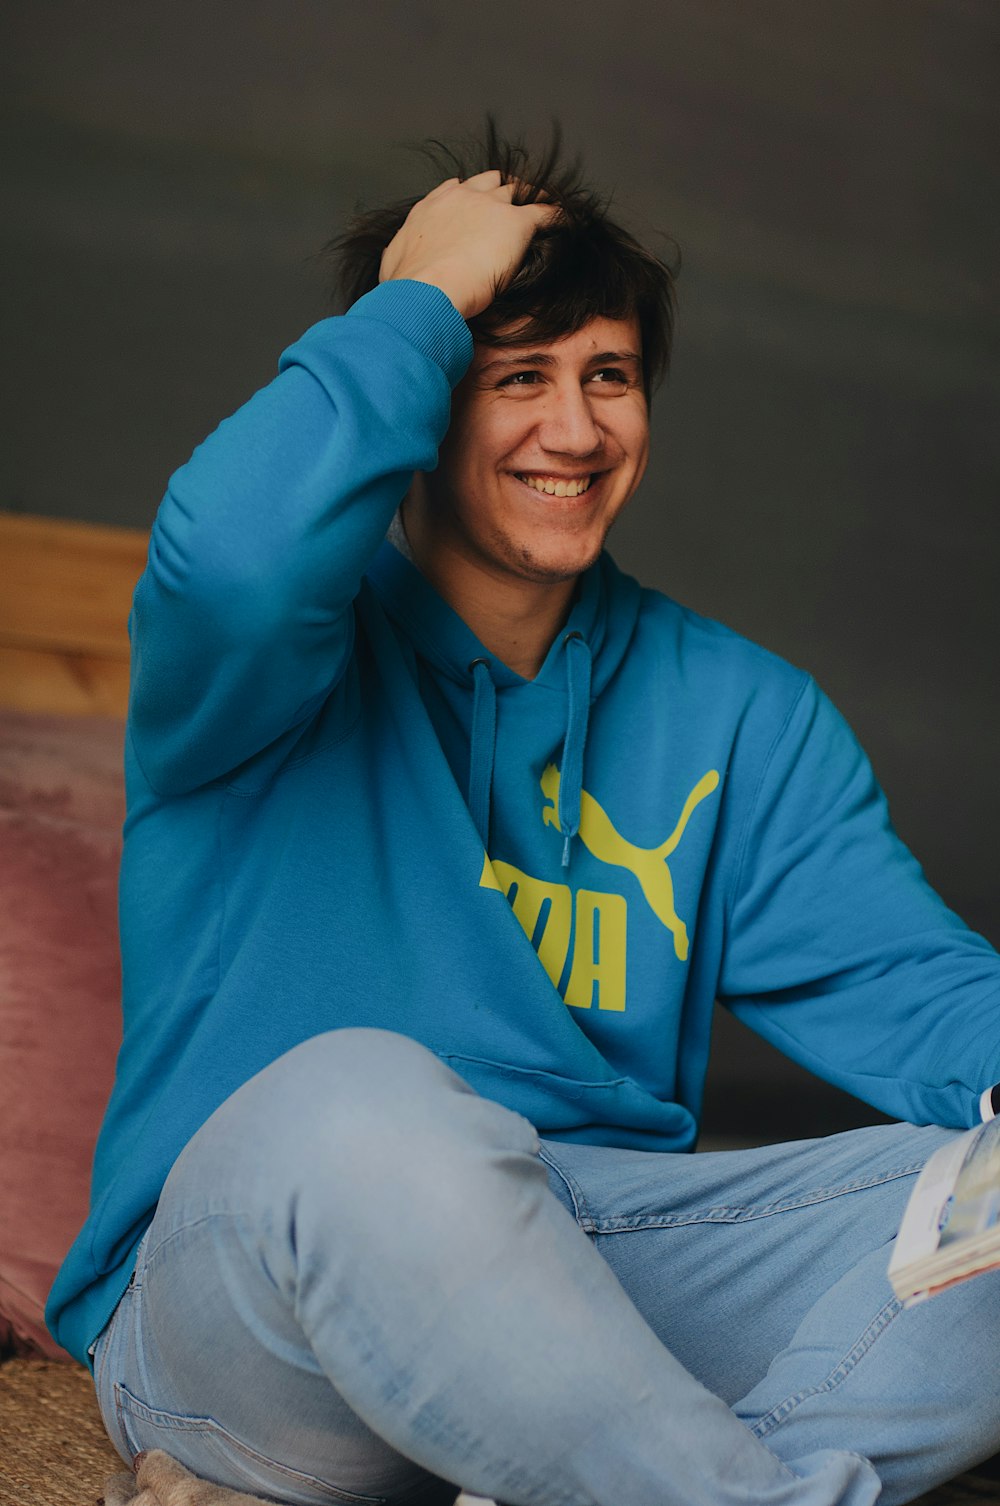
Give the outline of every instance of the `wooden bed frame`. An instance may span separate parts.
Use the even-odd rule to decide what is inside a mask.
[[[35,712],[55,712],[72,715],[125,715],[128,687],[127,621],[134,585],[145,564],[148,536],[144,531],[0,512],[0,706]]]

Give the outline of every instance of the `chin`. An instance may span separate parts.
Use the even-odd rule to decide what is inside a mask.
[[[557,584],[574,578],[589,568],[600,557],[609,528],[592,525],[578,530],[540,527],[509,529],[502,526],[496,528],[482,540],[483,552],[503,569],[531,582]]]
[[[520,548],[516,546],[505,552],[505,563],[523,578],[539,584],[556,584],[573,579],[588,569],[599,558],[604,540],[587,548],[540,550],[528,547]]]

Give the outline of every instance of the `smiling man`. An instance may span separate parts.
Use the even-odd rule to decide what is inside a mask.
[[[52,1291],[49,1319],[60,1342],[93,1364],[105,1424],[124,1458],[160,1446],[209,1479],[300,1506],[340,1500],[439,1506],[463,1488],[518,1506],[860,1506],[904,1502],[1000,1447],[1000,1406],[981,1365],[1000,1339],[1000,1277],[993,1274],[904,1313],[885,1277],[890,1245],[916,1173],[941,1142],[991,1109],[1000,1067],[1000,958],[940,903],[890,828],[884,801],[849,730],[807,675],[618,572],[603,545],[647,465],[649,395],[670,353],[672,278],[552,156],[535,168],[491,132],[481,155],[419,200],[365,217],[338,242],[347,314],[318,323],[283,355],[277,378],[209,438],[169,481],[135,599],[122,899],[125,1040],[95,1163],[91,1214]],[[901,1120],[895,1125],[757,1151],[693,1156],[715,997],[793,1057]]]
[[[421,566],[448,599],[465,571],[479,570],[484,595],[495,593],[504,584],[528,582],[544,588],[532,594],[550,622],[548,638],[566,615],[577,577],[598,559],[608,531],[640,481],[648,456],[648,417],[638,321],[598,317],[542,349],[527,348],[502,354],[480,345],[453,403],[451,428],[442,445],[437,470],[415,478],[402,510],[406,531]]]
[[[545,348],[500,355],[480,346],[457,394],[437,470],[416,477],[403,505],[402,520],[416,563],[440,593],[483,638],[510,667],[533,679],[555,634],[566,617],[578,577],[599,558],[608,530],[639,484],[648,455],[648,417],[637,319],[596,318]]]

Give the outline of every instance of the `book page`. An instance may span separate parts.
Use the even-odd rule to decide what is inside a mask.
[[[918,1178],[906,1208],[889,1266],[890,1280],[905,1266],[924,1259],[938,1249],[942,1227],[947,1221],[952,1193],[971,1141],[978,1132],[978,1128],[940,1148],[928,1161]]]

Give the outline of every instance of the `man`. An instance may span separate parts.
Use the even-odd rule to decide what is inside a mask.
[[[1000,1413],[988,1363],[1000,1331],[996,1276],[902,1313],[885,1280],[888,1248],[917,1170],[954,1129],[972,1124],[999,1073],[1000,960],[933,896],[892,831],[866,761],[845,726],[806,675],[618,573],[601,546],[647,463],[649,389],[670,347],[670,277],[551,161],[534,172],[494,138],[482,162],[397,213],[375,216],[341,243],[353,307],[311,330],[283,356],[278,377],[204,443],[170,482],[135,599],[122,896],[125,1033],[114,1094],[97,1152],[91,1215],[53,1290],[49,1315],[60,1341],[93,1359],[103,1416],[124,1457],[159,1445],[201,1474],[282,1501],[450,1502],[459,1486],[512,1503],[900,1503],[1000,1447]],[[746,1153],[691,1157],[715,995],[799,1060],[909,1123]]]

